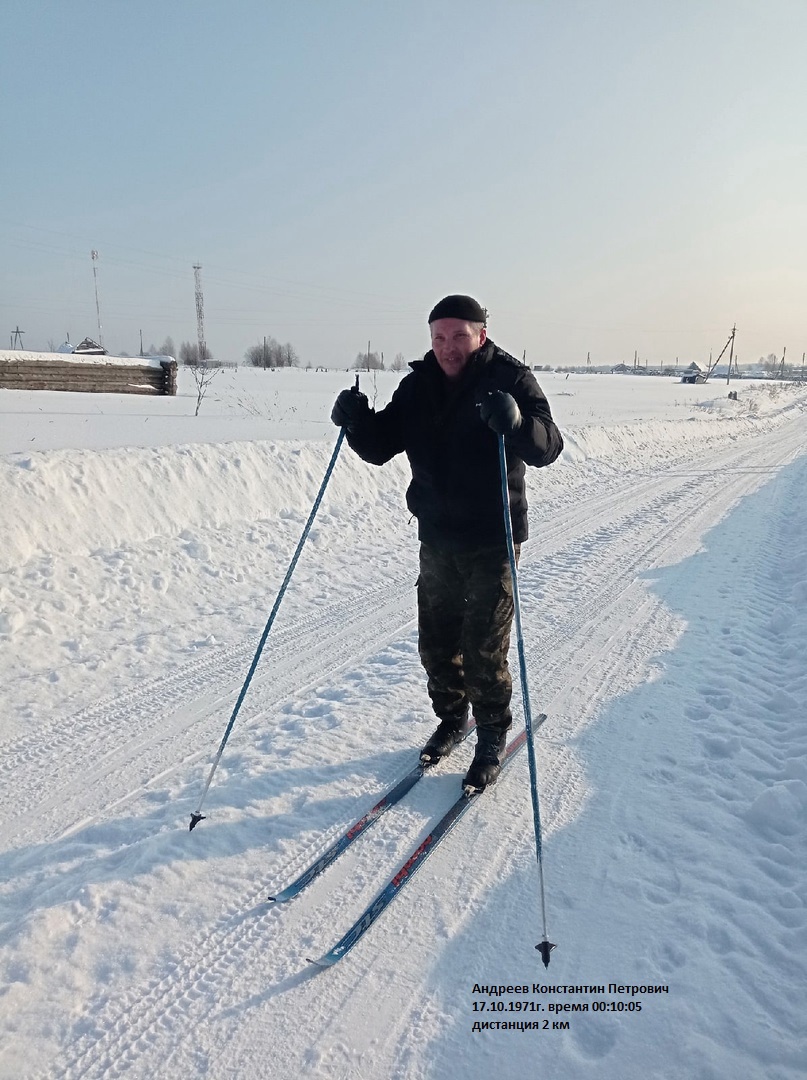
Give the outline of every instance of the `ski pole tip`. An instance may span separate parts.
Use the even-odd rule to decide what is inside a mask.
[[[195,812],[191,814],[191,818],[189,826],[189,831],[192,831],[199,822],[205,819],[205,816],[199,812]]]
[[[550,960],[550,953],[556,946],[555,944],[550,942],[545,938],[542,942],[535,946],[535,947],[539,952],[545,968],[548,968]]]

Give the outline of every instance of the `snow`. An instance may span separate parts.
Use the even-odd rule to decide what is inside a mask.
[[[41,352],[33,352],[18,350],[0,350],[0,363],[6,362],[15,363],[25,362],[36,363],[64,363],[99,366],[120,366],[161,367],[161,360],[168,360],[173,359],[168,357],[119,357],[103,354],[61,352],[63,345],[58,353]]]
[[[329,406],[353,373],[234,370],[218,373],[196,417],[193,378],[182,370],[177,398],[0,391],[0,622],[2,845],[0,864],[0,1077],[321,1078],[666,1078],[792,1080],[805,1074],[807,736],[804,729],[807,572],[805,389],[792,385],[740,382],[690,386],[655,377],[539,374],[568,445],[551,469],[528,471],[532,530],[520,563],[522,614],[533,708],[550,716],[537,738],[550,940],[558,943],[547,971],[539,961],[540,918],[526,755],[484,796],[351,953],[332,971],[315,974],[305,958],[330,948],[454,798],[472,750],[463,745],[296,900],[275,910],[267,902],[407,771],[433,726],[417,655],[414,613],[416,534],[402,501],[408,473],[403,460],[375,470],[344,448],[203,807],[207,817],[191,834],[187,826],[336,442]],[[362,375],[362,389],[383,405],[400,375]],[[474,1023],[539,1022],[537,1029],[474,1028]],[[616,991],[608,986],[668,987],[668,993]],[[474,992],[485,986],[528,988],[498,996]],[[605,992],[569,993],[562,988],[602,985]]]

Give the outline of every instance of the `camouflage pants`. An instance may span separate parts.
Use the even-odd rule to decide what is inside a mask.
[[[417,584],[420,657],[428,678],[427,688],[435,713],[441,718],[461,715],[470,702],[477,726],[505,729],[511,724],[510,706],[512,683],[507,659],[514,608],[511,572],[505,546],[489,547],[458,552],[444,551],[422,544],[420,551],[420,573]],[[516,544],[516,559],[521,547]]]

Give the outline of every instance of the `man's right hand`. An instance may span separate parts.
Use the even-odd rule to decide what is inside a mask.
[[[368,399],[366,395],[353,388],[340,391],[332,410],[331,417],[334,424],[351,432],[370,411]]]

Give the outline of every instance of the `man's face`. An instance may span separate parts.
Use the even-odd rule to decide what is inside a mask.
[[[486,340],[486,329],[460,319],[452,318],[444,318],[433,321],[430,325],[432,348],[442,371],[448,379],[456,379],[461,375],[472,353],[482,346]]]

